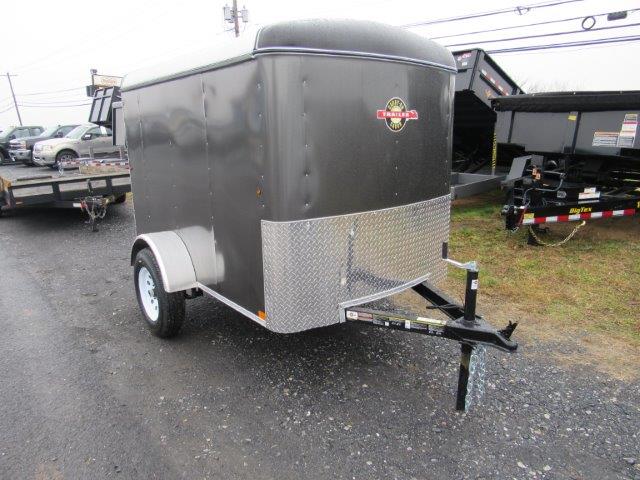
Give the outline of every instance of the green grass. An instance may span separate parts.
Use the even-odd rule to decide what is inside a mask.
[[[497,193],[455,202],[453,207],[450,243],[450,256],[460,260],[477,259],[481,270],[480,276],[481,294],[494,309],[503,309],[503,315],[516,315],[531,329],[559,335],[581,333],[606,336],[634,347],[640,346],[640,300],[638,295],[640,283],[640,223],[638,217],[619,219],[594,220],[583,227],[571,241],[561,247],[533,247],[526,244],[526,233],[523,229],[515,234],[505,231],[500,213],[503,197]],[[567,235],[576,223],[550,225],[549,241],[555,241]],[[450,269],[448,284],[459,285],[465,274],[458,269]]]

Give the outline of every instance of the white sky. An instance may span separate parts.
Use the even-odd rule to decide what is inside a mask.
[[[102,74],[120,75],[202,47],[232,33],[222,31],[232,26],[222,21],[222,6],[228,2],[215,0],[112,0],[105,2],[31,0],[28,7],[14,7],[3,23],[3,42],[0,51],[0,72],[12,72],[18,103],[85,103],[84,85],[90,83],[89,68],[95,68]],[[640,89],[640,42],[521,53],[498,54],[493,57],[517,81],[524,85],[551,90],[611,90]],[[398,25],[540,2],[540,0],[431,1],[423,0],[324,0],[320,2],[280,0],[246,0],[252,26],[290,19],[338,17],[373,20]],[[513,13],[411,29],[417,33],[429,37],[603,13],[640,7],[640,0],[585,0],[575,3],[533,10],[523,15]],[[89,107],[24,107],[20,109],[24,124],[48,125],[87,121]],[[520,41],[485,44],[486,49],[640,34],[639,26]],[[439,40],[443,44],[471,40],[491,39],[580,29],[580,20],[570,22]],[[7,79],[0,76],[0,112],[12,106]],[[605,17],[599,17],[596,27],[640,23],[640,12],[631,13],[625,21],[607,22]],[[14,109],[0,113],[0,126],[18,124]],[[38,95],[29,94],[72,88],[76,90]]]

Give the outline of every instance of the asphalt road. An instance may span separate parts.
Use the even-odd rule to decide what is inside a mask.
[[[490,353],[487,394],[481,407],[463,415],[453,410],[458,347],[440,340],[349,325],[286,336],[271,333],[211,299],[201,298],[188,303],[188,321],[180,337],[167,342],[151,336],[144,326],[135,300],[128,249],[134,236],[132,205],[113,206],[99,233],[91,233],[78,212],[41,210],[0,218],[0,479],[288,479],[532,479],[640,479],[640,397],[640,384],[620,382],[583,367],[571,368],[554,362],[550,353],[563,346],[525,344],[519,354]]]

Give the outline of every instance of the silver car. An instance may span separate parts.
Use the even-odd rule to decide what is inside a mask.
[[[112,138],[112,132],[110,128],[102,127],[92,123],[87,123],[78,126],[71,131],[64,138],[55,138],[35,143],[33,154],[33,161],[36,165],[57,167],[59,162],[69,161],[84,156],[89,156],[91,149],[94,155],[99,156],[105,156],[118,153],[118,147],[113,145]]]

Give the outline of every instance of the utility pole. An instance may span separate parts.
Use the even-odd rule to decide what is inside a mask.
[[[8,72],[6,74],[9,84],[15,108],[18,118],[20,126],[22,126],[23,125],[20,114],[18,106],[13,88],[11,79],[12,75]]]
[[[235,36],[238,37],[239,35],[239,24],[238,17],[237,0],[233,0],[233,14],[234,24]]]
[[[248,23],[249,19],[249,13],[245,6],[241,11],[238,11],[237,0],[232,0],[232,7],[225,5],[223,9],[224,20],[229,23],[233,23],[234,25],[235,36],[237,37],[240,35],[239,24],[240,16],[242,19],[243,23]]]

